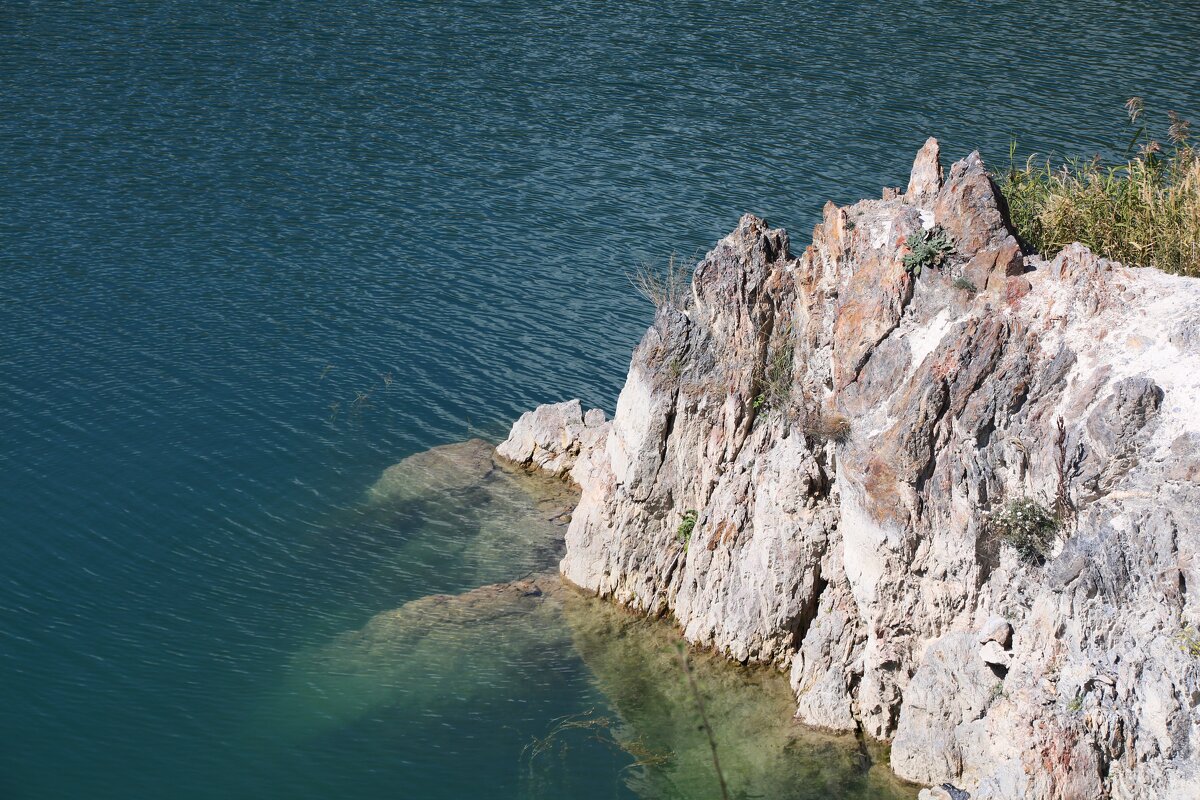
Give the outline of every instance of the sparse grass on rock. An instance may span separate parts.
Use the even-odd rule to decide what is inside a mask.
[[[1012,548],[1022,560],[1028,563],[1041,564],[1050,556],[1062,525],[1059,521],[1045,506],[1030,498],[1020,498],[1009,502],[992,520],[993,527],[1002,542]]]
[[[646,263],[628,275],[630,281],[640,294],[654,304],[657,309],[666,306],[681,306],[690,292],[691,284],[691,268],[684,260],[672,255],[665,266],[660,268]]]
[[[1042,255],[1050,258],[1069,243],[1080,241],[1098,254],[1130,265],[1155,267],[1170,273],[1200,276],[1200,152],[1190,144],[1190,123],[1170,112],[1166,146],[1148,137],[1141,98],[1132,98],[1126,105],[1133,132],[1123,161],[1109,165],[1098,160],[1068,160],[1063,164],[1037,163],[1032,155],[1022,168],[1012,164],[1006,173],[996,177],[1009,208],[1010,218],[1019,235]]]
[[[760,381],[760,389],[753,401],[753,406],[756,410],[764,407],[772,409],[785,409],[790,402],[793,386],[793,345],[789,342],[785,342],[774,349],[768,359]]]

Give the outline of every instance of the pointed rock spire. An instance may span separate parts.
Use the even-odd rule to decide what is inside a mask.
[[[940,162],[940,148],[937,139],[933,137],[929,137],[917,155],[912,168],[910,178],[905,197],[909,202],[915,202],[934,195],[939,191],[942,185],[943,174]]]

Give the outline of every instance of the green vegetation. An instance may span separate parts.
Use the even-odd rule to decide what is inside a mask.
[[[1072,698],[1067,704],[1067,710],[1071,713],[1077,713],[1083,709],[1083,696],[1080,694]]]
[[[1003,542],[1014,549],[1024,562],[1042,564],[1050,554],[1062,524],[1047,508],[1031,498],[1021,498],[1009,502],[993,520],[992,524]]]
[[[923,269],[940,267],[946,260],[953,249],[952,241],[940,226],[935,226],[931,229],[923,229],[909,235],[906,242],[909,252],[903,257],[903,264],[906,271],[915,278],[920,276]]]
[[[691,283],[691,267],[672,253],[665,268],[660,269],[645,263],[627,277],[640,294],[654,304],[657,309],[666,306],[681,307],[690,291]]]
[[[952,285],[957,289],[973,294],[978,293],[978,288],[968,279],[960,276],[953,281]]]
[[[764,407],[775,409],[785,409],[790,402],[793,386],[793,345],[786,341],[774,348],[769,356],[759,383],[759,391],[752,401],[753,409],[758,410]],[[784,336],[789,335],[785,331]]]
[[[1085,161],[1073,159],[1055,167],[1049,159],[1037,165],[1032,155],[1022,168],[1012,163],[1016,143],[1010,148],[1010,169],[997,179],[1018,235],[1046,257],[1052,257],[1068,243],[1080,241],[1098,254],[1132,265],[1154,267],[1169,272],[1200,277],[1200,152],[1189,143],[1190,124],[1173,113],[1168,113],[1167,146],[1147,137],[1142,99],[1134,97],[1126,105],[1132,133],[1123,159],[1114,164],[1103,163],[1098,157]]]
[[[1190,656],[1200,658],[1200,632],[1190,625],[1186,625],[1175,637],[1182,652]]]
[[[677,530],[677,538],[686,545],[690,542],[691,537],[698,519],[698,512],[693,509],[685,512],[682,520]]]

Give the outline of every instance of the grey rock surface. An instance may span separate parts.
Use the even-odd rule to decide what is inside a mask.
[[[498,455],[522,467],[543,471],[564,479],[569,478],[581,453],[589,453],[600,444],[609,431],[601,409],[592,409],[584,413],[579,399],[553,404],[542,405],[522,415],[513,426],[507,439],[496,448]]]
[[[919,154],[907,190],[842,208],[829,204],[804,253],[792,254],[787,234],[748,214],[695,268],[692,293],[661,309],[635,352],[615,416],[569,468],[583,492],[568,532],[562,575],[581,587],[645,614],[673,616],[688,639],[742,662],[769,662],[789,671],[801,722],[892,741],[892,767],[903,778],[937,786],[946,781],[984,799],[1200,797],[1200,660],[1180,645],[1181,631],[1200,622],[1200,305],[1200,282],[1109,262],[1074,244],[1050,261],[1022,253],[977,153],[942,171],[933,140]],[[1045,563],[1033,564],[1009,546],[993,520],[1012,500],[1035,500],[1061,520]],[[938,225],[955,245],[947,264],[912,275],[902,264],[910,234]]]

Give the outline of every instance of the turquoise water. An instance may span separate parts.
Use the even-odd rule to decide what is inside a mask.
[[[550,774],[531,781],[520,751],[563,715],[618,712],[637,719],[628,694],[615,702],[566,636],[455,663],[466,675],[389,673],[393,692],[351,697],[349,714],[330,713],[295,685],[296,662],[384,612],[432,592],[459,592],[525,565],[501,560],[465,571],[461,543],[484,527],[470,493],[427,505],[367,509],[362,495],[386,467],[427,448],[479,435],[495,439],[522,409],[570,396],[612,410],[631,349],[651,315],[624,276],[636,264],[700,252],[750,210],[788,227],[801,245],[826,198],[845,203],[904,182],[910,157],[930,133],[952,154],[978,147],[991,162],[1006,162],[1012,134],[1023,151],[1112,152],[1128,95],[1144,94],[1148,108],[1200,117],[1200,9],[1191,1],[1145,6],[1126,2],[1032,3],[752,3],[6,2],[0,16],[0,161],[3,165],[0,337],[0,798],[632,797],[627,755],[594,737],[579,737]],[[875,793],[849,767],[817,796]]]

